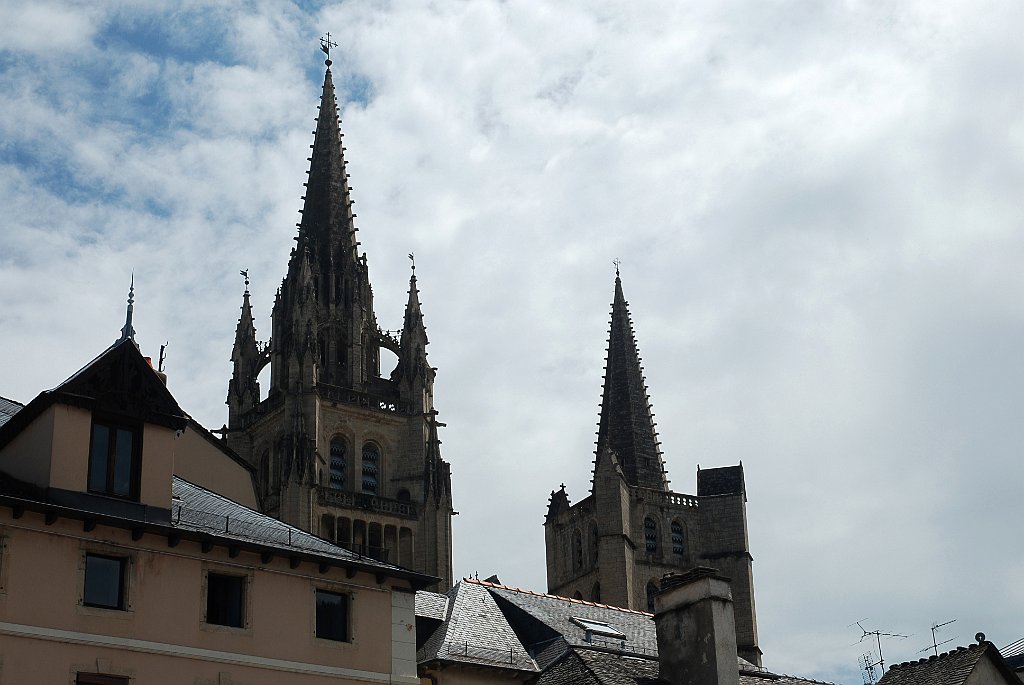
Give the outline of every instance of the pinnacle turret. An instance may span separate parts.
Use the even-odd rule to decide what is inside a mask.
[[[240,272],[245,279],[245,288],[240,316],[236,328],[235,338],[231,356],[233,372],[229,387],[227,402],[230,408],[231,417],[234,418],[258,404],[260,398],[258,376],[261,358],[259,344],[257,340],[250,299],[248,270]]]
[[[611,449],[616,456],[626,479],[631,485],[664,490],[668,488],[654,421],[627,303],[623,295],[621,279],[617,271],[611,318],[605,376],[597,445],[598,454],[605,449]]]

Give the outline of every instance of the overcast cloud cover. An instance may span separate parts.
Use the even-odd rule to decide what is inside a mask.
[[[497,573],[505,584],[545,589],[542,519],[549,493],[563,481],[575,502],[589,490],[615,259],[619,259],[673,488],[693,493],[696,466],[745,465],[761,647],[773,670],[859,684],[856,622],[913,637],[883,643],[887,663],[918,658],[933,623],[959,619],[938,634],[964,645],[981,629],[1000,647],[1024,636],[1024,556],[1019,539],[1024,393],[1024,206],[1024,5],[1013,0],[878,3],[822,0],[688,2],[352,2],[320,5],[267,2],[26,3],[0,0],[0,395],[24,402],[67,377],[118,337],[130,273],[135,272],[137,341],[153,357],[167,340],[169,384],[182,406],[207,427],[223,424],[231,344],[241,301],[240,269],[250,269],[258,334],[267,336],[271,306],[291,249],[324,69],[316,38],[329,30],[340,44],[333,57],[362,246],[368,256],[379,324],[400,326],[411,252],[415,252],[447,459],[454,469],[456,575]]]

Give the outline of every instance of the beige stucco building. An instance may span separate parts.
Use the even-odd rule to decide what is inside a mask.
[[[20,408],[9,402],[0,422],[0,683],[87,683],[108,685],[192,683],[416,683],[414,592],[437,579],[351,552],[259,513],[252,469],[183,412],[133,341],[130,316],[121,339],[70,379]]]

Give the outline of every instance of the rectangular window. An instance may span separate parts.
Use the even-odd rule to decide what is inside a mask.
[[[76,678],[76,685],[128,685],[130,681],[128,677],[107,675],[90,673],[83,673],[79,672]]]
[[[227,575],[211,572],[207,576],[207,600],[206,623],[234,627],[244,627],[245,611],[245,593],[246,577],[242,576]]]
[[[108,422],[94,421],[92,427],[88,479],[88,490],[95,493],[136,500],[138,499],[141,445],[141,429]]]
[[[317,638],[339,641],[348,641],[348,597],[344,594],[336,593],[323,590],[316,590],[315,594],[316,612],[316,625],[315,632]]]
[[[123,557],[114,557],[95,554],[86,554],[85,561],[85,576],[83,598],[83,604],[87,606],[121,610],[125,610],[125,582],[128,559]]]

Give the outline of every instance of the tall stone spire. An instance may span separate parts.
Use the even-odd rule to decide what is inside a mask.
[[[358,261],[354,216],[342,141],[336,96],[331,71],[328,66],[325,75],[310,162],[296,251],[299,255],[307,248],[318,262],[321,270],[333,260]]]
[[[330,67],[331,61],[327,62],[307,181],[296,242],[273,314],[274,389],[283,390],[301,381],[307,389],[317,383],[362,390],[379,374],[379,357],[375,344],[378,334],[366,259],[359,254],[355,223],[339,119],[337,101]]]
[[[617,268],[611,319],[603,394],[597,444],[597,454],[609,448],[617,457],[627,482],[631,485],[668,491],[664,467],[640,359],[626,300],[623,294],[621,279]]]

